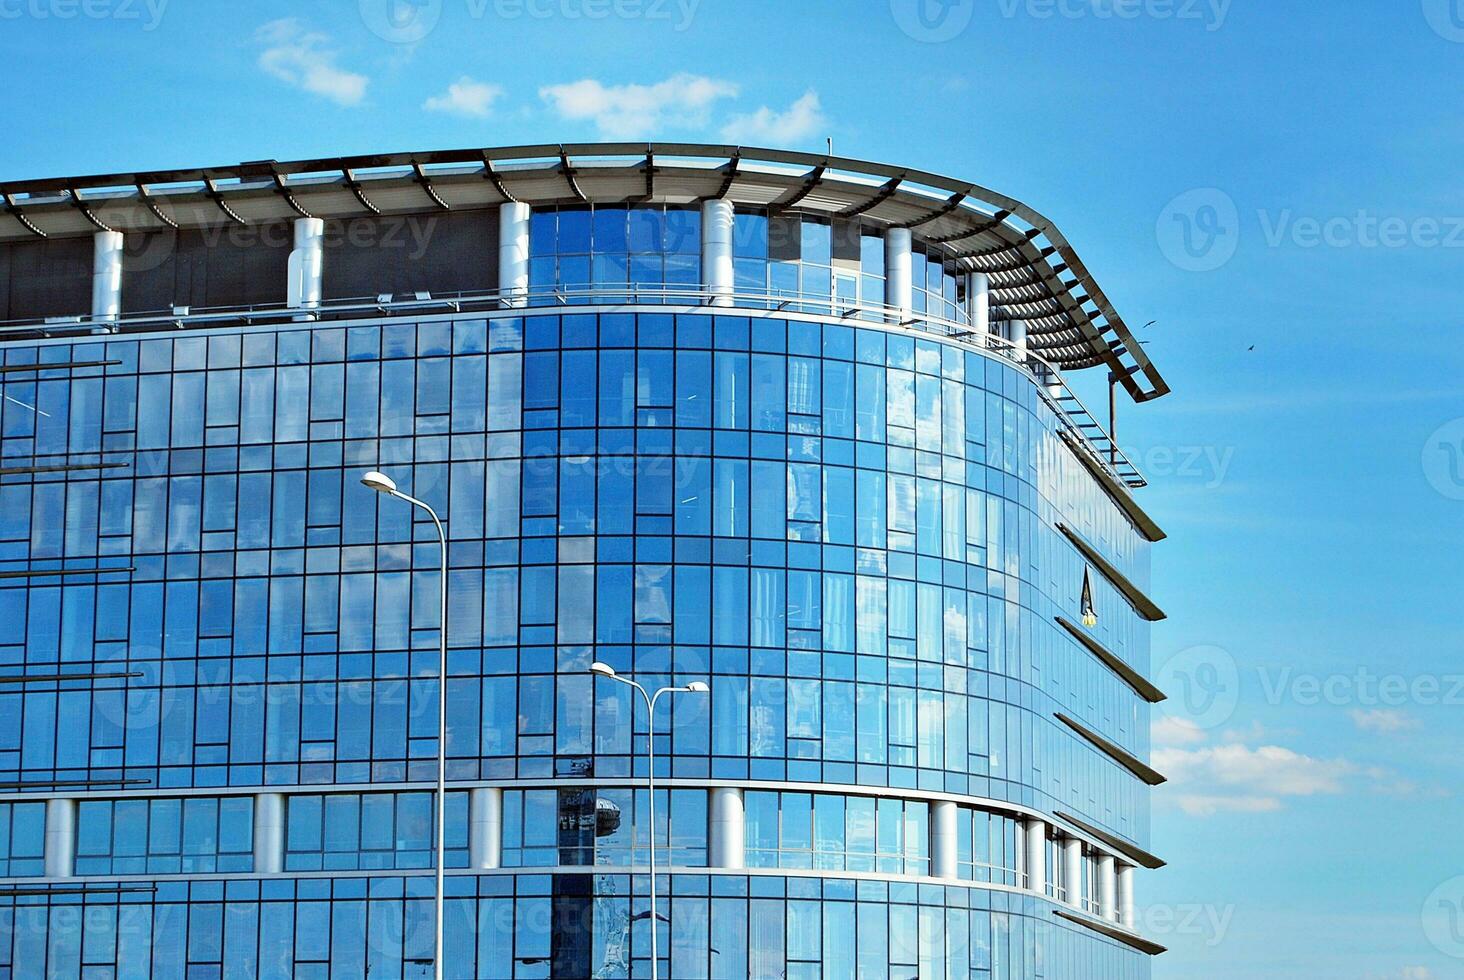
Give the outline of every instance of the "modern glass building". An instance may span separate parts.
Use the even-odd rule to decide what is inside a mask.
[[[1134,879],[1162,862],[1148,852],[1148,705],[1164,697],[1148,681],[1148,547],[1164,535],[1133,499],[1143,480],[1063,381],[1063,372],[1094,368],[1141,402],[1168,389],[1067,240],[1032,208],[988,189],[904,168],[765,150],[637,144],[478,150],[0,184],[0,978],[332,978],[432,975],[440,557],[432,522],[357,482],[378,469],[442,514],[448,535],[445,973],[459,978],[648,977],[656,928],[660,977],[1141,980],[1159,947],[1140,934]],[[711,693],[663,699],[656,714],[656,823],[648,819],[646,714],[626,687],[588,673],[596,660],[653,688],[705,680]],[[646,870],[653,833],[660,872],[652,911]]]

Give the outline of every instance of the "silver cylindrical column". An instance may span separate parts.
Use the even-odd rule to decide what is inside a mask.
[[[1068,904],[1079,910],[1083,910],[1083,846],[1080,839],[1068,837],[1064,843],[1065,854],[1064,863],[1066,896]]]
[[[708,863],[711,868],[740,869],[745,868],[745,812],[743,790],[733,787],[717,787],[710,790],[709,809],[709,840]]]
[[[1012,346],[1022,351],[1026,351],[1028,346],[1027,323],[1023,320],[1013,320],[1008,322],[1008,338],[1011,342]]]
[[[958,854],[959,831],[959,806],[953,801],[937,801],[932,804],[931,825],[932,842],[931,840],[932,876],[954,880],[959,877]]]
[[[974,331],[982,335],[989,334],[991,329],[990,312],[990,285],[989,276],[984,273],[974,272],[969,274],[967,284],[967,301],[970,323]]]
[[[912,234],[909,228],[890,228],[887,232],[885,242],[885,304],[898,312],[898,318],[902,322],[910,318],[913,307],[912,280]]]
[[[1118,921],[1116,862],[1112,855],[1101,855],[1098,862],[1099,899],[1102,917],[1111,921]]]
[[[278,793],[261,793],[254,796],[254,872],[261,874],[279,873],[283,871],[285,848],[285,796]]]
[[[735,278],[733,257],[735,213],[733,203],[725,199],[713,199],[702,202],[702,256],[703,278],[710,294],[709,305],[724,307],[733,305]]]
[[[477,870],[491,870],[501,868],[503,793],[499,788],[476,788],[471,791],[469,803],[469,822],[470,866]]]
[[[529,268],[531,209],[529,205],[519,202],[506,202],[499,206],[499,230],[498,286],[504,307],[521,307],[526,305],[530,282]]]
[[[124,238],[122,233],[113,231],[99,231],[94,234],[94,254],[92,286],[91,315],[93,319],[104,320],[116,319],[121,313],[121,300]]]
[[[1028,883],[1031,890],[1040,894],[1046,894],[1046,826],[1042,821],[1029,820],[1026,825],[1026,862],[1029,879]]]
[[[288,258],[288,304],[291,308],[308,309],[318,306],[322,297],[324,223],[322,219],[301,217],[294,220],[294,246]]]
[[[76,801],[69,799],[49,799],[46,804],[44,844],[44,871],[47,878],[68,878],[74,876],[76,844]]]
[[[1136,929],[1136,907],[1134,886],[1136,869],[1132,866],[1121,865],[1117,872],[1117,885],[1119,921],[1125,926],[1132,930]]]

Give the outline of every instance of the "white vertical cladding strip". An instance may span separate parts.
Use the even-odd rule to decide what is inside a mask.
[[[733,306],[734,281],[733,244],[735,216],[733,202],[725,199],[709,199],[702,203],[702,255],[703,277],[707,289],[711,294],[709,305],[722,307]]]
[[[900,321],[909,320],[913,306],[912,281],[912,232],[906,228],[889,228],[885,240],[886,278],[885,305],[899,311]]]
[[[1118,921],[1116,863],[1113,855],[1101,855],[1098,861],[1099,897],[1102,917],[1111,921]]]
[[[44,873],[47,878],[68,878],[74,876],[76,844],[76,819],[77,805],[75,800],[54,798],[46,802],[44,846]]]
[[[736,870],[745,868],[745,808],[743,790],[733,787],[718,787],[710,790],[709,811],[709,842],[708,863],[710,867]]]
[[[124,240],[122,233],[113,231],[98,231],[94,236],[94,255],[92,285],[91,315],[94,320],[115,319],[121,315],[121,300]]]
[[[285,846],[285,799],[282,793],[260,793],[254,799],[254,872],[258,874],[270,874],[283,872]]]
[[[1042,821],[1032,820],[1026,823],[1026,862],[1029,880],[1029,889],[1040,894],[1046,894],[1046,826]]]
[[[931,838],[932,876],[954,880],[959,878],[958,851],[960,809],[955,801],[935,801],[933,805],[931,825]]]
[[[1117,883],[1119,922],[1131,930],[1136,929],[1135,881],[1134,881],[1136,870],[1133,866],[1121,865],[1117,873]]]
[[[502,305],[507,308],[521,307],[526,305],[530,281],[529,268],[531,209],[529,205],[518,202],[504,202],[499,208],[500,231],[499,236],[498,281],[500,294],[503,298]]]
[[[1068,903],[1078,910],[1083,910],[1083,845],[1080,839],[1069,837],[1064,841],[1065,855],[1065,885]]]
[[[291,308],[306,309],[318,306],[322,296],[324,225],[323,219],[301,217],[294,220],[294,246],[288,258],[288,303]]]
[[[981,335],[989,334],[991,326],[990,313],[990,283],[988,274],[977,272],[969,273],[967,293],[970,322],[974,330]]]
[[[492,870],[501,868],[503,791],[497,788],[474,788],[470,796],[470,864],[474,870]]]

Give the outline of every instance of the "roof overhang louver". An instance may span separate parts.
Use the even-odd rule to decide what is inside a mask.
[[[224,167],[0,182],[0,242],[92,235],[100,226],[128,233],[288,220],[304,214],[328,218],[494,207],[508,199],[538,205],[581,202],[686,204],[722,196],[744,206],[795,209],[907,228],[926,241],[940,243],[964,270],[988,274],[995,318],[1026,321],[1031,350],[1062,369],[1106,366],[1135,400],[1146,401],[1171,390],[1069,242],[1049,219],[1024,203],[981,186],[921,171],[846,158],[731,145],[617,143],[548,145],[359,156],[289,162],[261,161]]]

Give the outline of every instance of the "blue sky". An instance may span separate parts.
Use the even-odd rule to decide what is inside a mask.
[[[1458,177],[1464,150],[1464,0],[929,0],[922,17],[913,0],[437,0],[229,4],[176,0],[0,0],[0,179],[416,149],[621,138],[733,141],[835,151],[964,177],[1029,201],[1063,227],[1131,324],[1158,322],[1141,333],[1176,392],[1155,404],[1120,406],[1120,440],[1153,480],[1142,499],[1172,536],[1155,550],[1155,593],[1172,617],[1153,632],[1156,672],[1179,696],[1155,724],[1156,760],[1175,779],[1156,796],[1154,846],[1172,865],[1140,883],[1148,931],[1174,950],[1157,962],[1155,976],[1417,980],[1464,975],[1464,936],[1445,913],[1464,899],[1464,853],[1458,786],[1464,635],[1459,622],[1464,476],[1449,454],[1464,454],[1464,185]],[[1101,402],[1102,378],[1081,382]]]

